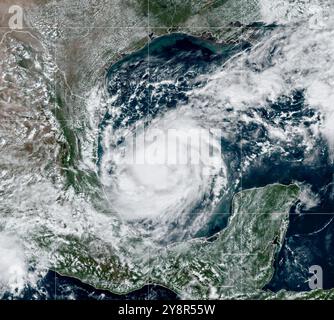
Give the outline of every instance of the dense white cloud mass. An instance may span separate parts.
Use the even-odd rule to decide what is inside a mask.
[[[212,101],[211,105],[216,106],[210,111],[213,120],[218,114],[223,115],[221,111],[227,108],[244,111],[250,108],[260,106],[267,106],[269,101],[274,101],[281,96],[291,96],[294,91],[303,90],[305,98],[305,105],[320,111],[322,116],[321,120],[316,126],[312,126],[313,136],[322,133],[334,148],[334,24],[334,20],[329,18],[333,15],[333,3],[328,1],[271,1],[263,0],[261,2],[263,20],[268,23],[277,23],[278,27],[251,50],[238,55],[234,57],[212,76],[208,78],[208,85],[197,92],[197,105],[206,100]],[[287,139],[289,132],[285,132],[280,138]],[[273,127],[270,131],[279,134],[278,128]],[[312,139],[305,134],[305,139]],[[258,122],[262,122],[262,118],[258,118]],[[297,128],[289,128],[295,131]]]
[[[0,234],[0,290],[6,290],[13,291],[17,288],[19,290],[23,288],[25,283],[27,279],[28,271],[28,267],[26,263],[24,252],[17,239],[14,237],[3,234]]]
[[[183,108],[179,110],[174,110],[156,119],[146,128],[138,126],[134,132],[126,137],[125,142],[115,148],[109,147],[111,136],[106,135],[106,149],[101,166],[101,174],[106,193],[111,201],[111,205],[121,217],[129,220],[149,218],[160,224],[168,225],[177,219],[181,219],[208,196],[216,189],[220,190],[226,186],[227,182],[225,165],[222,158],[222,151],[219,141],[220,131],[213,128],[204,128],[199,122],[192,118],[192,112]],[[114,166],[111,175],[110,168]],[[159,237],[165,237],[162,232]]]

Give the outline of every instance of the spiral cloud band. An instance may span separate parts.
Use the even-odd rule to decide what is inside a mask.
[[[133,133],[127,135],[122,143],[114,148],[110,148],[106,153],[102,164],[103,180],[105,186],[111,188],[112,201],[119,214],[127,219],[150,218],[158,219],[164,216],[179,214],[192,209],[210,190],[212,181],[216,176],[224,171],[220,141],[220,130],[203,128],[194,120],[187,116],[180,116],[180,112],[172,112],[156,120],[146,127],[142,125],[137,126]],[[110,167],[113,171],[110,177]]]

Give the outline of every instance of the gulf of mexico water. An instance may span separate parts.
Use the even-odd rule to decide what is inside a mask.
[[[334,205],[332,195],[333,167],[330,160],[330,152],[325,139],[321,136],[317,137],[315,148],[318,152],[312,161],[305,161],[306,154],[305,143],[298,135],[292,143],[281,146],[285,150],[270,149],[277,141],[272,140],[271,131],[278,129],[286,130],[286,123],[293,127],[306,129],[319,120],[319,111],[305,103],[305,91],[301,88],[290,92],[284,92],[276,101],[268,100],[265,106],[251,103],[243,109],[219,105],[220,101],[210,100],[209,104],[203,103],[204,107],[219,112],[216,116],[217,121],[228,134],[221,139],[224,156],[228,165],[228,179],[231,187],[221,200],[210,220],[199,230],[195,237],[210,237],[226,227],[232,197],[235,192],[245,189],[264,186],[271,183],[289,184],[296,182],[308,187],[318,202],[310,208],[301,202],[291,209],[289,227],[281,250],[277,254],[274,265],[275,273],[272,280],[265,288],[275,291],[282,289],[297,291],[309,290],[307,282],[309,275],[308,270],[311,265],[322,265],[324,272],[324,288],[334,287],[333,244],[334,226],[332,222]],[[193,92],[205,88],[213,74],[230,59],[238,54],[245,55],[253,50],[251,43],[246,41],[224,44],[218,44],[183,34],[173,34],[153,40],[150,45],[124,58],[109,69],[106,80],[110,96],[118,96],[113,105],[122,110],[115,116],[107,111],[99,125],[100,136],[108,125],[112,125],[115,129],[132,124],[141,119],[153,119],[158,115],[191,103]],[[52,299],[175,299],[178,295],[164,287],[151,285],[132,293],[121,296],[94,288],[70,277],[62,276],[51,270],[39,283],[37,288],[27,288],[20,298],[27,299],[39,298]],[[260,73],[272,63],[271,52],[267,58],[267,66],[254,72]],[[264,36],[274,28],[262,29],[258,37]],[[102,159],[104,151],[100,145],[97,158]],[[264,152],[259,146],[268,145],[271,152]],[[242,89],[243,83],[239,82],[240,88],[234,88],[237,96]],[[260,121],[245,121],[244,116],[254,119],[257,117]],[[223,92],[227,89],[223,85],[216,90]],[[194,104],[194,113],[198,112],[198,105]],[[238,63],[237,57],[230,64]],[[7,294],[4,298],[11,298],[11,294]]]

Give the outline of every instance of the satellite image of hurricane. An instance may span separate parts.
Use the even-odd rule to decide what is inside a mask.
[[[0,0],[0,300],[332,300],[334,296],[334,1],[328,0]]]

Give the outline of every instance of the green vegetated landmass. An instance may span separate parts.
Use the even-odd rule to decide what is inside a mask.
[[[208,0],[206,1],[194,0],[137,0],[140,8],[141,14],[146,16],[150,15],[151,20],[152,18],[151,24],[156,25],[170,27],[175,27],[179,26],[183,24],[191,17],[197,14],[204,14],[207,10],[218,8],[224,4],[229,0]]]
[[[291,185],[287,186],[275,184],[260,188],[246,190],[236,194],[233,199],[232,212],[228,226],[217,235],[215,240],[211,242],[206,239],[196,239],[183,243],[173,244],[163,249],[151,247],[147,249],[141,239],[129,239],[127,246],[114,248],[102,240],[88,236],[84,239],[67,238],[56,257],[55,269],[62,274],[76,277],[98,288],[106,289],[116,293],[123,293],[135,290],[150,282],[166,286],[178,293],[185,298],[228,298],[243,298],[266,299],[294,298],[301,299],[330,298],[334,293],[327,291],[316,291],[297,293],[283,291],[276,293],[261,290],[271,279],[274,271],[273,264],[275,256],[280,248],[287,228],[289,211],[292,205],[297,200],[300,191],[298,185]],[[147,250],[151,250],[151,254],[147,255]]]
[[[54,115],[58,122],[64,139],[60,144],[59,162],[61,166],[63,173],[66,178],[66,187],[73,187],[78,193],[88,190],[87,195],[97,197],[99,192],[95,188],[99,186],[99,180],[98,180],[95,172],[79,170],[78,167],[78,162],[81,156],[80,145],[76,136],[77,131],[74,127],[74,124],[67,120],[69,116],[65,108],[65,102],[58,93],[55,99],[51,100],[54,105],[57,106],[53,111]],[[83,125],[80,124],[80,130],[83,130]]]
[[[180,1],[176,0],[138,0],[142,14],[148,17],[148,14],[152,15],[152,18],[156,18],[164,26],[173,26],[178,25],[186,21],[192,14],[192,10],[191,1],[189,0]]]
[[[163,282],[187,296],[193,298],[226,298],[249,294],[261,289],[271,279],[273,272],[272,266],[275,254],[279,248],[287,227],[289,209],[298,197],[299,189],[296,185],[287,186],[277,185],[273,185],[263,188],[248,190],[236,194],[233,200],[231,217],[227,228],[222,231],[214,242],[201,241],[193,241],[170,248],[165,255],[161,255],[153,274],[158,279],[164,277]],[[170,273],[170,277],[166,277],[166,271]]]

